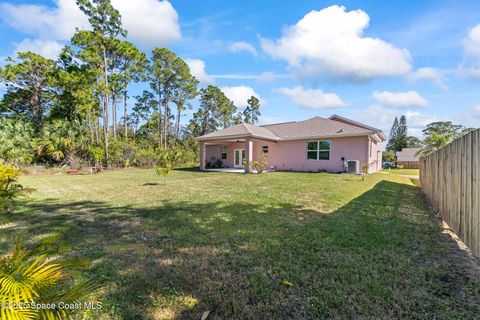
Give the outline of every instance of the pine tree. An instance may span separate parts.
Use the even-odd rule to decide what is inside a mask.
[[[254,96],[251,96],[251,98],[247,100],[248,105],[247,106],[243,113],[243,120],[245,123],[254,124],[258,122],[258,118],[261,114],[260,113],[260,104],[259,99]]]
[[[400,151],[408,146],[408,140],[407,131],[408,131],[405,114],[404,116],[403,114],[400,118],[397,130],[395,146],[395,151]]]
[[[399,123],[398,125],[398,119],[396,116],[394,122],[390,131],[389,138],[386,148],[387,151],[395,151],[395,147],[397,136]]]

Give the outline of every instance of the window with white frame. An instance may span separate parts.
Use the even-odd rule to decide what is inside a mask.
[[[267,154],[268,154],[268,146],[262,146],[262,153]]]
[[[227,159],[227,147],[225,144],[223,147],[222,145],[221,152],[221,159],[223,160]]]
[[[307,160],[329,160],[330,158],[330,151],[331,141],[325,140],[321,140],[323,141],[311,141],[307,142]]]

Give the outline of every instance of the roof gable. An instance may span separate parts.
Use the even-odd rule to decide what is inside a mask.
[[[368,129],[374,131],[379,134],[380,138],[385,141],[385,137],[383,131],[379,129],[366,125],[350,119],[334,114],[335,115],[330,116],[329,119],[332,120],[341,122],[355,126],[362,128]]]

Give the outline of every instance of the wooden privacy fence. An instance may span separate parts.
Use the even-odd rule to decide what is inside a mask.
[[[396,161],[397,165],[403,166],[404,169],[419,169],[419,161]]]
[[[475,256],[480,258],[480,165],[479,161],[480,151],[480,128],[454,141],[445,147],[425,156],[420,159],[420,178],[421,188],[442,218],[472,251]]]

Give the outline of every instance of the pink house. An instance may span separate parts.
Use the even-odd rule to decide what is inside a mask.
[[[382,149],[382,143],[385,139],[383,131],[337,115],[327,118],[315,117],[303,121],[257,126],[243,123],[210,133],[197,138],[200,144],[200,169],[204,170],[211,166],[226,168],[242,168],[248,173],[249,167],[244,165],[244,160],[250,162],[256,160],[261,153],[265,153],[268,157],[269,169],[276,170],[309,171],[350,172],[359,173],[363,166],[369,165],[369,172],[376,172],[381,169]]]

